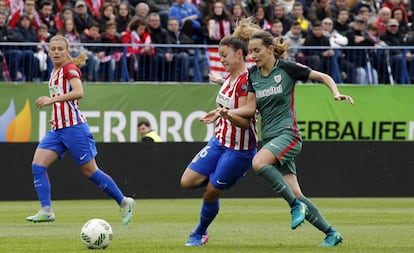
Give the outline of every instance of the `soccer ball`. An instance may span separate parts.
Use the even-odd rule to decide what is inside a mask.
[[[112,233],[113,235],[112,229],[108,222],[104,220],[100,219],[91,219],[84,224],[81,230],[80,234],[80,238],[82,242],[87,248],[92,249],[104,249],[109,246],[112,240]]]

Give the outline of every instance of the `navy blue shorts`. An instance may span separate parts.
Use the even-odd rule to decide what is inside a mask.
[[[78,165],[80,166],[88,162],[94,158],[97,154],[96,145],[88,124],[86,123],[82,123],[77,125],[56,130],[52,130],[48,131],[37,147],[40,148],[55,151],[58,155],[59,159],[63,159],[66,150],[69,150]]]
[[[211,184],[218,189],[222,190],[229,189],[232,185],[236,184],[239,179],[245,175],[248,170],[252,167],[252,159],[256,153],[256,149],[245,151],[233,150],[222,145],[216,138],[212,138],[206,146],[202,149],[199,152],[188,166],[189,168],[198,173],[208,177]]]

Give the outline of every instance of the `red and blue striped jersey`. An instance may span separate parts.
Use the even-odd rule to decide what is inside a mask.
[[[250,127],[246,129],[243,129],[235,125],[228,119],[221,117],[217,120],[215,131],[216,138],[220,141],[223,146],[237,150],[250,150],[256,148],[258,139],[257,134],[256,117],[254,116],[251,120]],[[248,72],[246,71],[239,76],[233,83],[230,83],[230,78],[228,77],[223,84],[217,96],[216,101],[218,106],[230,109],[234,109],[239,107],[238,101],[240,97],[247,96],[247,82]]]
[[[86,118],[80,113],[79,107],[78,100],[72,100],[70,101],[60,102],[56,102],[52,104],[52,129],[60,129],[76,125],[82,123],[86,122]],[[51,73],[51,77],[49,81],[49,87],[50,97],[54,97],[63,95],[69,93],[72,89],[69,81],[73,78],[77,78],[82,79],[81,75],[81,71],[73,63],[69,62],[62,67],[56,71]]]

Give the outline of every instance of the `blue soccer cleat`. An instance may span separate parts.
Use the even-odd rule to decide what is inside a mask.
[[[291,209],[292,222],[291,227],[292,229],[296,229],[298,227],[305,221],[305,217],[307,209],[307,206],[303,203],[298,200],[296,200],[296,203]]]
[[[333,247],[341,243],[342,243],[343,239],[340,233],[335,231],[336,232],[328,233],[326,236],[324,240],[319,246],[322,247]]]
[[[195,246],[201,246],[207,243],[209,239],[207,231],[204,235],[198,233],[192,232],[194,233],[191,233],[188,240],[185,245],[186,246],[190,247]]]

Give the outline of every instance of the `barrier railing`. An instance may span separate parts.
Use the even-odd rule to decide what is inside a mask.
[[[209,82],[208,75],[212,61],[220,61],[215,57],[211,57],[208,49],[218,47],[210,45],[177,45],[153,44],[151,54],[136,54],[131,52],[139,52],[138,47],[146,47],[144,45],[95,43],[71,44],[71,53],[74,58],[81,52],[87,53],[88,59],[87,64],[81,68],[84,80],[91,82],[118,82],[185,83],[198,83]],[[411,84],[414,79],[414,54],[412,57],[410,52],[414,52],[414,47],[344,47],[340,48],[320,47],[289,47],[289,59],[306,65],[312,68],[330,74],[338,84]],[[52,67],[51,61],[47,56],[47,45],[36,43],[0,43],[0,81],[25,82],[43,82],[48,80]]]

